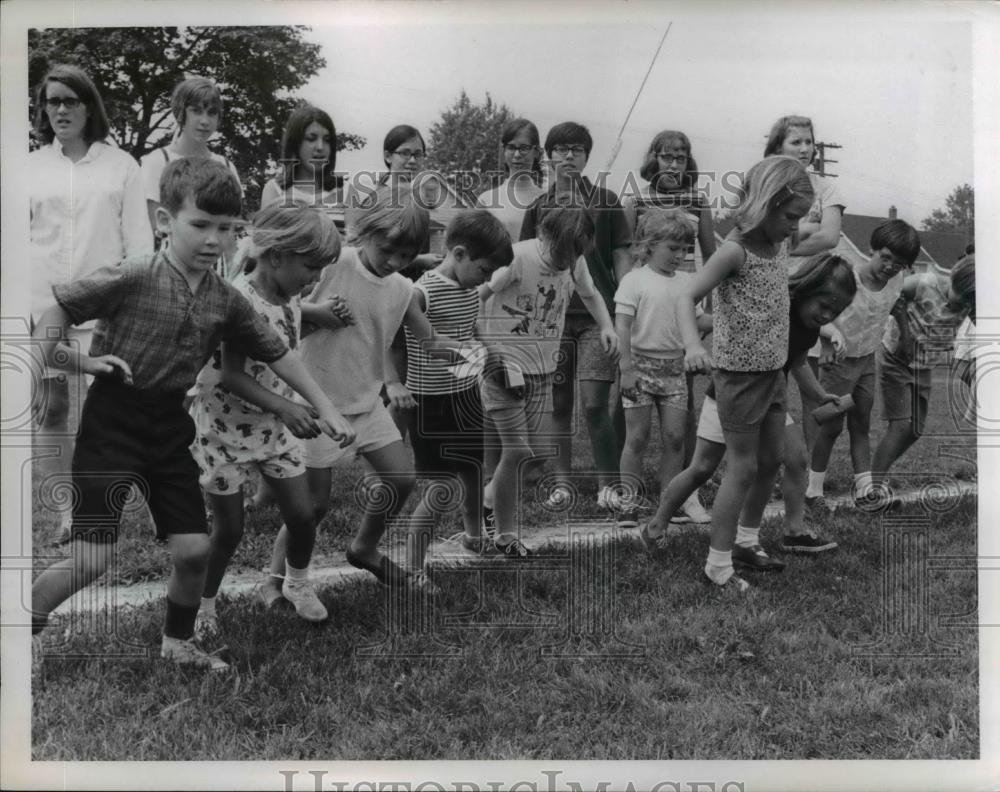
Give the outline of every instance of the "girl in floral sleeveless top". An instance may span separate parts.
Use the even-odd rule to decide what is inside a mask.
[[[718,250],[694,276],[686,299],[679,300],[677,310],[686,350],[685,362],[688,370],[712,370],[717,404],[729,459],[726,473],[714,503],[711,540],[705,573],[714,584],[745,590],[749,585],[733,573],[732,554],[738,526],[758,525],[781,462],[785,415],[785,380],[782,369],[788,356],[789,304],[787,265],[790,238],[796,231],[799,220],[809,212],[814,196],[805,168],[793,158],[777,156],[764,159],[748,170],[741,191],[736,227]],[[694,305],[715,287],[714,335],[711,358],[703,347],[694,319]],[[661,508],[641,531],[647,546],[656,544],[671,516]]]

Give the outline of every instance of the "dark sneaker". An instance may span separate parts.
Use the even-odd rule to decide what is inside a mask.
[[[471,537],[463,532],[458,535],[458,541],[463,548],[477,555],[495,555],[500,552],[492,538],[489,536],[483,535],[479,537]]]
[[[533,552],[518,539],[516,538],[509,542],[503,543],[495,541],[494,543],[498,552],[509,558],[520,559],[524,559],[532,556]]]
[[[771,558],[758,543],[750,547],[735,545],[732,552],[732,563],[760,571],[778,572],[784,570],[785,563]]]
[[[818,553],[836,549],[838,545],[836,541],[830,540],[823,537],[812,534],[801,534],[799,535],[785,535],[781,540],[780,548],[783,552],[794,553]]]
[[[617,513],[615,523],[615,528],[635,528],[638,524],[638,509],[632,506],[628,506]]]

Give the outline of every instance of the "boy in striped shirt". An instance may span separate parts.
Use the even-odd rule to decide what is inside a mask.
[[[477,373],[458,373],[429,356],[407,327],[406,332],[408,362],[406,386],[417,403],[410,417],[410,433],[418,476],[447,480],[446,486],[452,487],[457,476],[462,503],[464,530],[461,540],[464,547],[478,553],[490,550],[490,539],[482,535],[481,518],[482,508],[483,414]],[[441,264],[424,274],[415,284],[416,297],[436,335],[446,335],[462,344],[474,342],[480,303],[478,288],[497,269],[511,263],[513,255],[510,237],[503,224],[487,210],[472,210],[456,215],[447,229],[445,242],[447,253]],[[442,509],[452,508],[455,500],[429,486],[411,516],[406,559],[415,586],[433,592],[436,588],[423,571],[424,556]]]

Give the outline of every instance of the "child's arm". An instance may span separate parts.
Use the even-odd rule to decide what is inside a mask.
[[[707,262],[716,250],[716,242],[714,230],[714,225],[711,212],[709,208],[705,207],[699,214],[698,241],[703,261]]]
[[[841,329],[831,322],[821,327],[819,332],[822,339],[826,340],[832,348],[832,356],[828,355],[826,345],[823,345],[820,356],[820,365],[825,365],[838,362],[842,357],[846,348],[846,340]]]
[[[616,311],[615,322],[615,327],[618,338],[620,353],[619,367],[621,372],[620,389],[623,395],[633,399],[637,378],[637,373],[632,364],[631,351],[631,334],[635,316]]]
[[[793,256],[809,256],[835,248],[839,240],[842,223],[842,208],[838,205],[824,207],[820,224],[811,223],[799,224],[799,242],[789,254]]]
[[[702,313],[697,315],[695,321],[697,329],[701,337],[703,338],[712,332],[714,324],[712,313]]]
[[[341,447],[345,447],[355,440],[355,433],[351,425],[334,406],[312,377],[297,355],[288,353],[267,365],[317,410],[320,429],[334,439],[341,441]]]
[[[39,362],[61,370],[97,376],[104,375],[113,375],[126,384],[132,384],[132,373],[128,363],[113,354],[91,357],[79,349],[79,345],[59,344],[66,338],[66,330],[74,321],[63,307],[57,303],[45,311],[39,319],[32,334],[32,339],[40,345],[43,360]]]
[[[316,326],[334,330],[354,324],[354,317],[343,298],[337,295],[333,295],[322,302],[301,302],[302,323],[308,322]]]
[[[595,293],[588,296],[581,295],[581,299],[588,311],[598,324],[602,345],[605,351],[614,361],[618,361],[620,352],[618,336],[603,299]]]
[[[841,397],[825,391],[819,383],[807,361],[807,353],[803,351],[791,364],[789,369],[798,384],[803,396],[819,404],[838,401]]]
[[[726,278],[737,272],[742,265],[745,257],[743,248],[734,242],[725,242],[705,263],[702,269],[693,275],[685,292],[677,301],[677,319],[685,347],[685,367],[690,371],[710,372],[712,363],[710,356],[703,346],[695,318],[695,304],[705,297],[714,288]]]
[[[907,304],[915,299],[918,280],[917,276],[909,276],[905,280],[899,297],[892,307],[890,315],[896,322],[899,332],[899,343],[894,353],[901,361],[908,362],[912,359],[913,351],[913,339],[907,313]]]

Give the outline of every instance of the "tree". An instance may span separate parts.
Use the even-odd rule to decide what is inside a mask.
[[[442,172],[455,188],[464,193],[477,193],[495,186],[502,179],[503,163],[500,141],[501,131],[505,123],[515,117],[511,110],[504,104],[497,106],[488,92],[484,104],[474,104],[463,89],[455,103],[443,111],[440,120],[431,125],[429,138],[428,167]]]
[[[963,184],[955,188],[947,198],[944,210],[940,209],[934,210],[931,215],[922,221],[922,230],[937,231],[963,234],[970,240],[974,238],[974,188],[968,184]]]
[[[170,95],[176,83],[190,75],[205,76],[219,83],[225,104],[220,126],[221,142],[213,147],[233,162],[245,183],[248,211],[256,209],[263,184],[276,166],[284,123],[298,101],[292,94],[327,64],[318,45],[304,40],[303,33],[310,28],[299,26],[249,27],[77,28],[29,30],[29,75],[33,118],[36,87],[50,67],[59,63],[73,63],[88,73],[100,92],[111,123],[113,141],[137,158],[170,141],[175,127],[170,108]],[[337,150],[361,148],[366,141],[357,135],[337,133]]]

